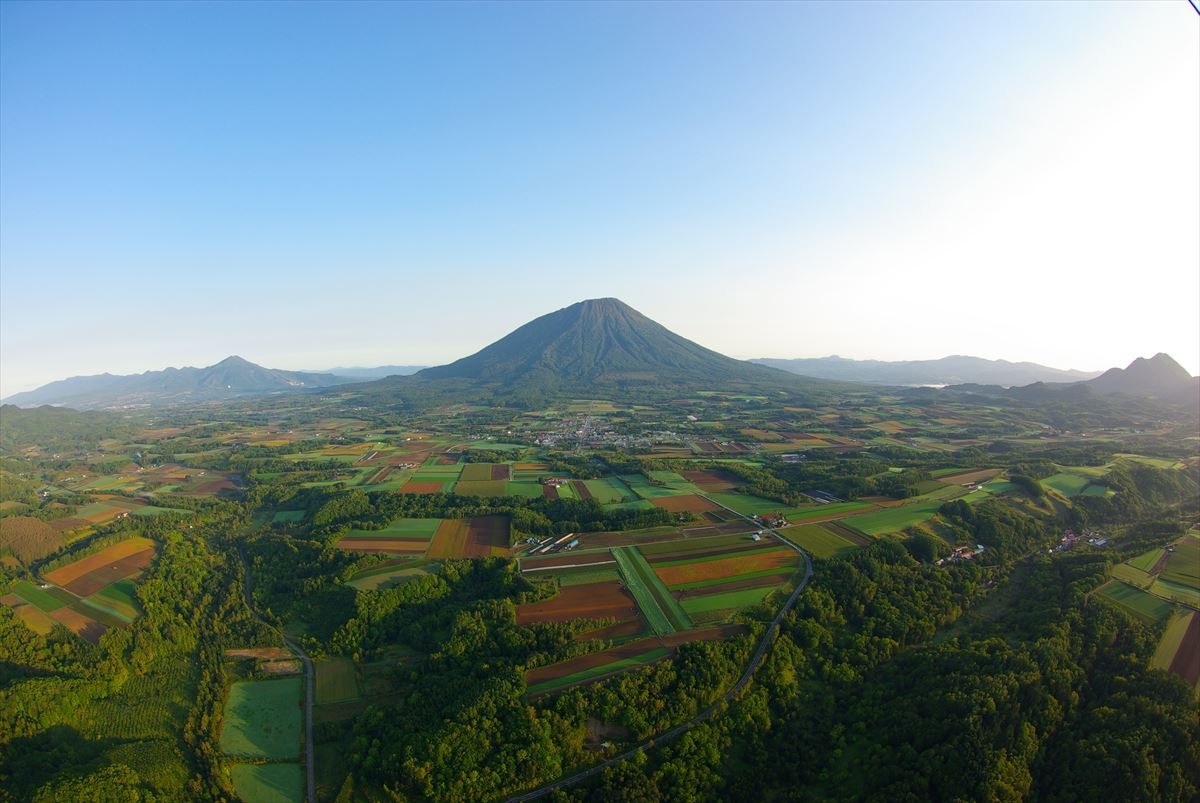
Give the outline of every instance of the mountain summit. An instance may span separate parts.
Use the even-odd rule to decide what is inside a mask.
[[[1118,367],[1110,369],[1098,377],[1085,383],[1096,391],[1104,394],[1121,393],[1132,395],[1171,396],[1190,391],[1196,384],[1196,380],[1176,360],[1164,353],[1159,353],[1150,358],[1137,358],[1124,369]]]
[[[421,379],[463,379],[505,385],[521,383],[545,386],[574,386],[672,382],[713,386],[733,382],[793,384],[786,373],[724,356],[677,335],[616,298],[586,300],[535,319],[478,352],[447,365],[424,369],[415,375]]]

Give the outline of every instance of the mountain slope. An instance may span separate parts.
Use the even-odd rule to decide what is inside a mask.
[[[353,380],[328,374],[296,372],[268,369],[236,356],[231,356],[211,366],[203,368],[171,368],[132,375],[100,375],[75,377],[50,383],[35,390],[11,395],[4,402],[26,407],[50,404],[86,409],[131,406],[146,406],[230,398],[239,396],[326,387],[345,383]]]
[[[1172,396],[1187,392],[1198,382],[1177,362],[1166,353],[1159,353],[1151,358],[1138,358],[1125,368],[1112,368],[1085,384],[1101,394],[1123,393],[1129,395],[1158,396]]]
[[[478,352],[447,365],[422,370],[415,375],[424,379],[456,378],[505,383],[527,380],[550,380],[561,383],[682,380],[706,383],[731,381],[774,382],[788,381],[788,377],[776,370],[729,358],[677,335],[615,298],[583,301],[534,320]]]
[[[958,355],[933,360],[901,361],[854,360],[836,356],[804,359],[757,359],[750,361],[804,375],[828,379],[890,385],[948,385],[968,383],[1008,386],[1026,385],[1036,382],[1071,382],[1091,379],[1100,373],[1057,369],[1030,362],[1013,362]]]

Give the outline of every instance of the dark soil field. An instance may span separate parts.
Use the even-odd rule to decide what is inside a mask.
[[[543,496],[550,499],[558,499],[559,496],[557,487],[550,485],[543,485],[542,488]]]
[[[1200,679],[1200,614],[1192,616],[1187,630],[1171,663],[1169,671],[1194,687]]]
[[[590,490],[582,480],[573,480],[571,484],[580,500],[592,499],[593,496]]]
[[[652,499],[651,504],[674,513],[687,512],[701,513],[720,510],[718,505],[702,497],[695,495],[684,495],[680,496],[669,496]]]
[[[827,522],[822,525],[825,529],[846,540],[858,546],[868,546],[872,540],[852,529],[836,522]]]
[[[423,482],[409,481],[399,489],[400,493],[427,494],[440,493],[443,489],[445,483],[437,482]]]
[[[737,486],[738,478],[727,472],[719,470],[709,470],[681,471],[680,474],[686,479],[707,492],[720,492],[734,490]]]
[[[593,619],[614,618],[621,622],[633,621],[640,626],[640,614],[634,599],[621,585],[617,580],[564,587],[553,599],[517,607],[517,624],[527,624],[537,622],[558,622],[576,619]]]
[[[508,554],[509,524],[506,516],[484,516],[465,520],[446,520],[441,523],[429,545],[427,555],[432,558],[484,557]]]

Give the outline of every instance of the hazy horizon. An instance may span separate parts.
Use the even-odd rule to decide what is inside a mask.
[[[535,317],[589,297],[616,296],[683,337],[738,358],[937,359],[954,353],[1097,372],[1166,351],[1195,376],[1200,370],[1200,20],[1188,3],[528,5],[508,4],[52,4],[0,3],[0,398],[69,376],[209,365],[233,353],[270,368],[441,364],[468,355]]]

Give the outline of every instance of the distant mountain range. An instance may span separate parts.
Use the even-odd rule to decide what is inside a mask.
[[[295,372],[265,368],[237,356],[231,356],[213,365],[203,368],[171,368],[131,375],[105,374],[75,377],[50,383],[37,389],[9,396],[3,402],[25,407],[44,405],[67,406],[82,409],[151,406],[175,403],[227,399],[242,396],[329,387],[355,381],[351,378],[324,373]]]
[[[528,405],[566,394],[577,398],[668,397],[699,389],[827,395],[852,389],[848,382],[869,382],[884,385],[951,385],[955,392],[1003,394],[1022,399],[1068,398],[1070,394],[1132,395],[1174,401],[1190,399],[1200,384],[1165,353],[1096,375],[1036,365],[958,356],[938,360],[902,362],[856,361],[834,357],[811,360],[737,360],[711,350],[674,333],[615,298],[586,300],[537,318],[476,353],[446,365],[420,369],[410,366],[335,369],[331,372],[298,372],[264,368],[234,355],[206,368],[174,368],[124,376],[107,374],[70,378],[6,398],[4,402],[26,407],[46,404],[84,409],[140,407],[230,399],[247,396],[335,388],[364,404],[397,405],[459,401],[478,403],[490,399]]]
[[[1040,382],[1067,382],[1089,380],[1101,373],[1057,369],[1030,362],[1011,362],[1004,360],[989,360],[977,357],[954,355],[935,360],[901,361],[856,360],[833,356],[818,358],[784,359],[759,358],[750,361],[799,374],[818,378],[886,385],[916,386],[925,385],[950,385],[972,383],[987,385],[1016,386]]]
[[[1200,378],[1193,377],[1177,362],[1164,352],[1149,358],[1137,358],[1124,369],[1117,367],[1110,369],[1099,376],[1084,382],[1064,383],[1039,382],[1020,387],[1005,389],[993,386],[962,385],[951,389],[977,392],[1002,392],[1011,397],[1029,401],[1054,400],[1067,400],[1092,396],[1125,396],[1154,399],[1170,402],[1200,404]]]

